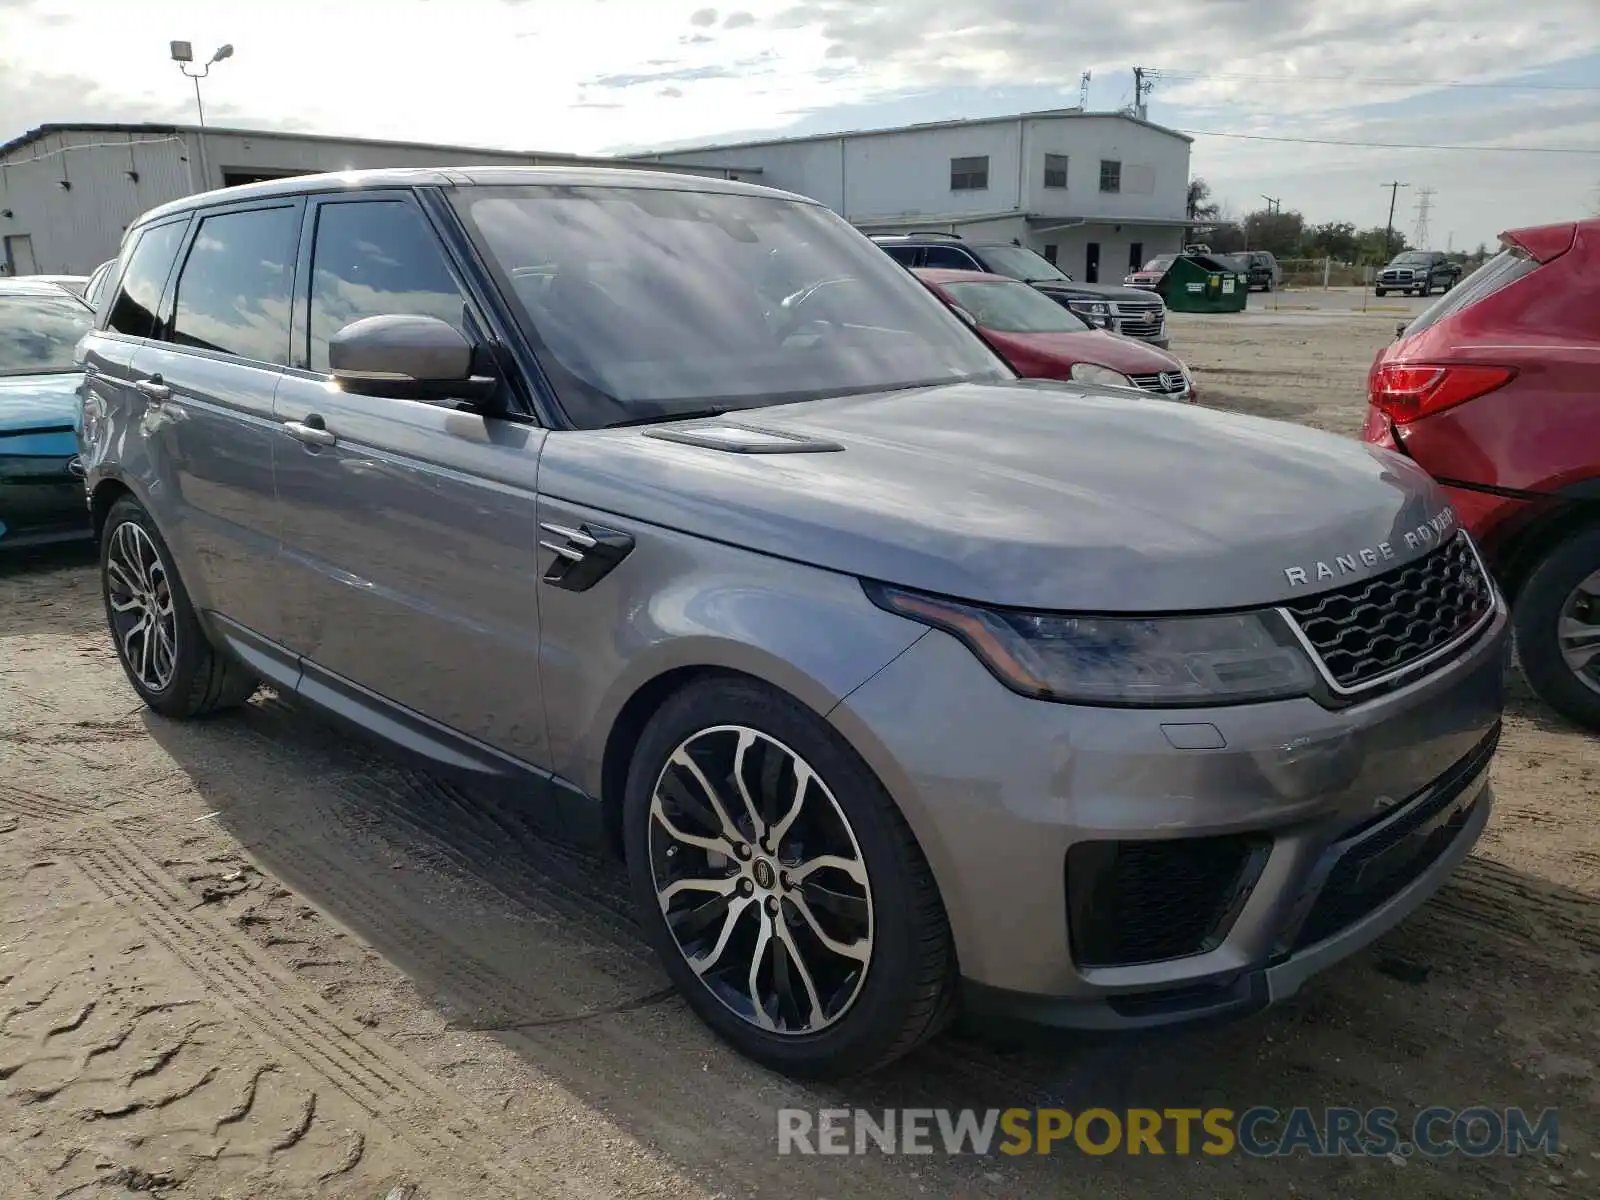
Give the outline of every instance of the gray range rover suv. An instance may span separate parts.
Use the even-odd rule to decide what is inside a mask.
[[[651,173],[485,168],[304,177],[207,193],[150,212],[129,231],[96,330],[85,336],[82,447],[111,633],[132,685],[157,713],[185,719],[245,702],[261,680],[454,772],[514,792],[550,827],[625,853],[642,924],[692,1008],[737,1049],[774,1068],[813,1076],[866,1071],[916,1046],[958,1011],[1082,1029],[1140,1027],[1247,1012],[1282,997],[1416,908],[1466,854],[1488,821],[1505,652],[1504,605],[1433,483],[1404,459],[1339,436],[1071,385],[1020,381],[896,263],[820,204],[748,185]]]

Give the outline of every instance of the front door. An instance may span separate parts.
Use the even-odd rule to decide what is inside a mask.
[[[272,478],[272,451],[277,435],[272,402],[289,348],[289,310],[302,203],[294,198],[272,204],[202,212],[181,255],[167,316],[158,320],[155,334],[133,354],[130,373],[147,406],[143,426],[160,479],[148,502],[164,536],[179,558],[196,604],[275,642],[283,637],[276,570],[279,516]]]
[[[1089,242],[1086,247],[1085,283],[1099,283],[1100,254],[1100,244],[1095,242]]]
[[[529,763],[549,765],[538,665],[538,525],[534,480],[545,431],[526,424],[435,403],[349,394],[330,384],[327,339],[352,320],[381,314],[424,314],[449,320],[475,341],[483,328],[458,285],[436,234],[414,199],[402,194],[321,200],[307,217],[311,236],[302,255],[306,320],[295,336],[295,361],[277,394],[273,466],[284,514],[282,592],[288,605],[288,645],[307,661],[307,686],[341,687],[350,684]]]

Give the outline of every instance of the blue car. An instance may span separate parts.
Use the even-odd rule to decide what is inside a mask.
[[[93,310],[79,298],[55,284],[24,279],[0,280],[0,553],[15,547],[84,538],[91,534],[76,440],[81,410],[78,388],[83,375],[74,363],[74,347],[93,322]]]

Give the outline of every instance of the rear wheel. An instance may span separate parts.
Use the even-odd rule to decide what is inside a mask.
[[[169,550],[146,510],[131,496],[123,496],[111,507],[101,534],[101,583],[107,618],[117,654],[130,683],[150,708],[174,719],[196,717],[245,702],[256,689],[259,681],[213,648],[200,625]]]
[[[1590,529],[1566,540],[1549,553],[1530,574],[1518,595],[1513,616],[1518,653],[1525,675],[1536,693],[1565,717],[1587,728],[1600,730],[1600,529]]]
[[[629,774],[623,808],[629,873],[641,918],[666,969],[697,1015],[740,1052],[771,1068],[801,1077],[836,1077],[865,1073],[907,1052],[941,1028],[953,1011],[955,960],[946,918],[929,868],[897,808],[868,768],[825,722],[789,697],[756,681],[723,677],[693,683],[664,703],[642,734]]]

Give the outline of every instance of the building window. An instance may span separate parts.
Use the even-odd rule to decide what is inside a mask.
[[[1058,249],[1058,245],[1053,243],[1045,244],[1043,251],[1043,255],[1047,261],[1054,265],[1057,261]]]
[[[1068,155],[1045,154],[1045,162],[1043,186],[1048,189],[1066,189],[1068,185]]]
[[[1129,249],[1128,263],[1130,271],[1137,272],[1143,264],[1143,244],[1139,242],[1131,242]]]
[[[1121,189],[1122,162],[1115,160],[1101,160],[1100,167],[1100,181],[1099,190],[1103,193],[1120,193]]]
[[[989,161],[987,155],[974,157],[954,158],[951,161],[951,190],[985,190],[988,186],[988,167]]]

